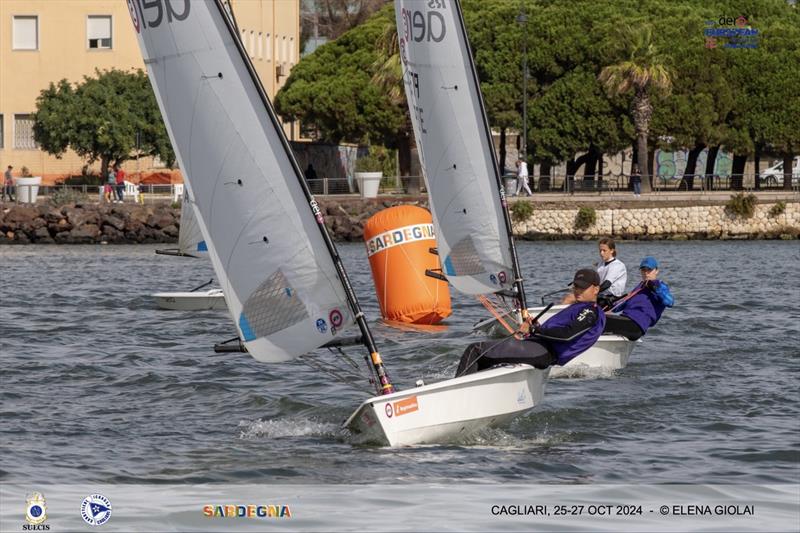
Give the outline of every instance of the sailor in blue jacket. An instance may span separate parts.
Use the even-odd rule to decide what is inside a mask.
[[[674,299],[666,283],[657,279],[659,273],[657,260],[649,255],[640,262],[640,271],[642,280],[628,295],[617,303],[610,313],[606,315],[607,320],[604,333],[610,333],[622,335],[631,340],[635,340],[643,336],[649,328],[656,324],[667,307],[673,307]]]
[[[456,373],[456,377],[486,369],[499,364],[526,363],[538,368],[544,368],[556,364],[562,366],[593,345],[602,333],[605,326],[605,314],[596,302],[599,291],[600,280],[596,271],[592,269],[580,269],[575,275],[572,284],[576,302],[572,304],[550,318],[542,325],[533,323],[533,332],[528,338],[519,340],[511,336],[503,340],[480,342],[469,345],[462,356]]]

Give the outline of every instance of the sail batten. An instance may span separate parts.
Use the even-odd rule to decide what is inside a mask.
[[[511,289],[516,278],[513,251],[506,220],[504,197],[498,189],[497,167],[490,138],[486,141],[487,129],[477,81],[472,75],[471,58],[457,3],[450,0],[427,2],[416,0],[396,0],[395,7],[403,81],[437,233],[437,242],[443,270],[454,289],[467,294],[485,294]]]
[[[129,7],[151,81],[194,204],[197,223],[207,243],[215,273],[223,289],[233,321],[250,354],[260,361],[286,361],[329,342],[354,321],[354,313],[327,243],[320,229],[321,216],[313,212],[296,164],[261,87],[242,51],[222,6],[216,1],[185,2],[180,13],[156,19],[154,3],[129,0]]]

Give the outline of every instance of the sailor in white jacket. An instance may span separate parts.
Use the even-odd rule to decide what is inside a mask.
[[[616,256],[617,254],[614,240],[610,238],[602,238],[599,242],[599,253],[602,260],[597,267],[597,271],[600,278],[601,284],[606,280],[611,283],[610,287],[600,294],[598,298],[612,301],[618,299],[625,294],[625,290],[627,279],[627,270],[624,264]]]

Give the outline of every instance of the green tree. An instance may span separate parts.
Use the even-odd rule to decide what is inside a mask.
[[[649,128],[653,112],[652,96],[659,93],[668,94],[672,84],[672,76],[666,64],[666,58],[661,54],[653,43],[651,26],[643,25],[633,29],[628,27],[622,34],[625,38],[627,59],[619,63],[602,68],[599,79],[606,87],[610,95],[619,95],[633,92],[631,107],[631,113],[636,133],[638,164],[642,177],[642,190],[646,193],[651,191],[651,186],[647,155]]]
[[[315,52],[303,58],[293,69],[286,83],[275,97],[275,109],[284,120],[298,120],[305,124],[316,128],[322,141],[331,142],[375,143],[396,149],[398,136],[408,135],[408,124],[404,116],[406,104],[396,102],[372,79],[380,62],[376,45],[385,33],[387,26],[394,26],[393,6],[387,6],[362,24],[344,34],[336,40],[319,47]]]
[[[66,80],[50,84],[49,88],[42,91],[37,99],[37,109],[34,115],[34,136],[37,143],[47,152],[60,158],[70,148],[90,163],[101,160],[101,173],[107,172],[109,164],[118,164],[137,155],[137,134],[139,138],[138,154],[158,156],[170,166],[174,163],[175,157],[150,84],[145,74],[140,70],[131,73],[113,69],[96,73],[96,77],[85,77],[82,83],[73,86]]]

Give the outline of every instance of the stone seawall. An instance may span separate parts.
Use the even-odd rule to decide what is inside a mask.
[[[575,228],[579,208],[554,208],[542,205],[533,206],[531,215],[514,223],[514,234],[526,239],[554,239],[595,238],[604,234],[627,239],[656,239],[797,238],[800,233],[800,202],[786,202],[783,211],[779,213],[775,203],[757,204],[753,218],[745,218],[727,213],[723,205],[593,209],[596,221],[584,229]],[[166,203],[149,205],[84,203],[61,206],[42,204],[33,206],[6,204],[0,206],[0,244],[56,243],[61,244],[116,243],[172,243],[177,241],[180,222],[180,209]],[[364,222],[379,210],[395,205],[414,204],[427,208],[427,199],[418,197],[398,197],[373,200],[324,198],[319,200],[326,216],[326,223],[335,240],[362,242]]]
[[[667,207],[604,209],[594,209],[595,223],[581,229],[576,228],[580,209],[535,209],[527,220],[514,222],[514,233],[529,239],[594,238],[605,235],[628,239],[657,239],[661,238],[684,239],[769,238],[797,238],[800,233],[800,202],[786,202],[782,211],[777,203],[756,204],[754,216],[747,218],[727,212],[724,205],[712,205],[685,207]]]

